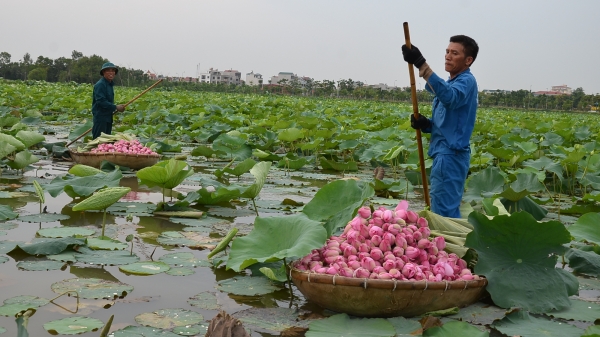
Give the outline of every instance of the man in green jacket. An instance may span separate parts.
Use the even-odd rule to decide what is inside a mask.
[[[108,62],[104,63],[100,71],[101,79],[94,85],[92,107],[93,120],[92,135],[93,139],[99,137],[102,133],[111,134],[113,121],[113,115],[115,111],[122,112],[126,109],[124,105],[114,105],[114,91],[113,87],[114,83],[114,77],[118,72],[118,68],[112,63]]]

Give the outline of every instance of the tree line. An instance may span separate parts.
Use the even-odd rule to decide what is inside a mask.
[[[276,85],[267,84],[257,86],[192,82],[164,82],[160,85],[167,89],[180,89],[196,91],[292,95],[320,97],[334,97],[348,99],[360,99],[390,101],[411,101],[411,87],[393,87],[385,89],[366,85],[362,82],[350,79],[330,80],[299,79],[295,78],[290,81],[284,79]],[[73,50],[70,58],[62,57],[53,60],[40,55],[34,61],[28,52],[19,61],[12,61],[12,55],[7,52],[0,52],[0,77],[11,80],[35,80],[53,82],[95,83],[99,77],[99,70],[108,60],[98,55],[84,56],[81,52]],[[581,87],[574,90],[572,94],[554,96],[544,95],[534,96],[531,91],[521,90],[507,92],[479,93],[479,104],[483,107],[498,107],[545,110],[578,111],[598,110],[599,95],[587,95]],[[147,86],[152,82],[142,70],[130,68],[120,67],[118,75],[115,79],[117,85],[132,87],[140,87]],[[417,90],[418,101],[423,103],[432,102],[433,96],[425,90]]]

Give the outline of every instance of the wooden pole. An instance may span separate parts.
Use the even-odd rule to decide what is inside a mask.
[[[423,188],[424,198],[426,203],[430,208],[430,199],[427,178],[425,165],[424,160],[424,156],[421,133],[421,129],[416,129],[416,137],[418,145],[419,159],[421,172],[421,176],[423,183]],[[418,119],[420,116],[418,108],[417,96],[415,78],[413,64],[408,64],[410,79],[412,102],[413,108],[413,112],[415,119]],[[405,39],[405,43],[408,48],[411,48],[410,36],[409,31],[408,22],[404,22],[403,24]]]
[[[153,88],[160,83],[163,79],[160,79],[152,85],[136,96],[125,104],[124,103],[124,107],[126,107],[131,104],[135,101],[140,97]],[[92,131],[92,127],[75,139],[66,145],[67,148],[75,142],[87,134],[91,131]],[[117,113],[118,112],[114,110],[113,115]]]

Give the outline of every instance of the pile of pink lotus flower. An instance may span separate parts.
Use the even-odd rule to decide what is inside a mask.
[[[341,236],[331,236],[322,248],[314,250],[295,264],[296,269],[346,277],[416,281],[426,280],[431,282],[480,279],[478,275],[473,275],[467,267],[466,262],[455,254],[444,251],[446,244],[444,237],[432,237],[426,219],[419,216],[416,212],[408,210],[408,201],[401,201],[393,211],[381,206],[372,213],[370,207],[361,207],[356,217],[349,222]]]
[[[101,143],[95,148],[90,151],[92,153],[120,153],[136,155],[157,155],[157,153],[153,151],[149,148],[140,143],[137,139],[128,141],[126,140],[119,140],[113,143]]]

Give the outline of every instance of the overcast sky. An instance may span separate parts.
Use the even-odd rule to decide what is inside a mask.
[[[87,56],[97,54],[120,66],[151,71],[169,76],[194,76],[210,68],[240,70],[243,80],[250,71],[262,74],[266,80],[280,72],[290,72],[320,80],[352,79],[370,84],[385,83],[391,86],[409,86],[408,66],[402,61],[401,46],[404,42],[402,23],[409,22],[411,40],[422,52],[433,70],[444,77],[444,53],[451,35],[462,34],[472,36],[480,46],[478,58],[471,68],[481,89],[530,90],[537,91],[564,84],[574,89],[581,87],[589,94],[600,92],[600,0],[443,0],[435,1],[369,0],[304,0],[300,1],[264,0],[119,0],[94,1],[90,0],[0,0],[0,51],[10,52],[13,61],[19,61],[27,51],[34,60],[41,55],[51,58],[69,57],[74,49]]]

